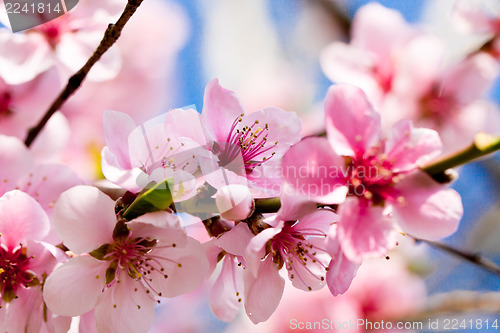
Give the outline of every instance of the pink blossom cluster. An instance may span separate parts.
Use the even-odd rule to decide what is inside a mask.
[[[461,139],[483,128],[484,123],[468,121],[471,111],[483,119],[489,109],[482,98],[498,69],[497,59],[481,51],[443,69],[443,50],[438,38],[409,26],[398,14],[377,4],[366,5],[356,14],[351,44],[336,43],[327,48],[322,61],[326,75],[338,82],[327,90],[323,105],[326,135],[301,137],[302,121],[294,112],[271,107],[248,113],[234,92],[223,87],[216,78],[206,85],[201,113],[192,108],[177,108],[153,117],[129,112],[145,99],[152,113],[162,103],[131,92],[136,85],[155,86],[163,79],[147,66],[151,61],[144,50],[127,37],[91,71],[88,84],[47,126],[30,149],[19,140],[40,116],[68,75],[88,57],[97,33],[106,21],[120,12],[120,1],[95,2],[82,0],[78,10],[20,35],[0,31],[0,244],[0,330],[8,332],[66,332],[71,329],[83,332],[146,332],[153,326],[157,304],[168,303],[169,299],[209,286],[209,308],[221,321],[233,321],[242,309],[253,324],[266,322],[277,331],[284,330],[270,317],[285,312],[289,296],[295,294],[335,305],[322,311],[334,319],[343,311],[353,317],[396,317],[411,313],[426,294],[421,281],[410,275],[398,260],[372,274],[374,265],[383,267],[387,254],[407,239],[437,240],[455,233],[464,211],[460,195],[446,184],[439,183],[423,169],[443,152],[440,133],[452,144],[459,140],[450,136],[460,130]],[[79,168],[81,149],[96,150],[103,178],[98,185]],[[171,59],[184,38],[171,35]],[[98,95],[108,85],[113,85],[120,97]],[[390,279],[409,288],[393,290],[382,282]],[[400,304],[383,300],[395,290]],[[107,106],[116,106],[117,111],[103,111]],[[193,231],[192,226],[202,226],[202,233]],[[102,115],[102,141],[98,130]],[[175,24],[183,26],[182,15]]]
[[[484,48],[460,56],[458,61],[449,62],[445,41],[421,27],[409,25],[400,13],[376,3],[371,3],[360,8],[353,18],[350,43],[335,42],[326,47],[321,57],[321,65],[326,76],[331,80],[338,83],[348,83],[361,87],[379,112],[384,116],[382,120],[384,131],[388,131],[393,125],[402,119],[412,119],[416,125],[437,130],[440,134],[444,144],[444,150],[449,152],[464,147],[477,131],[497,132],[499,123],[497,107],[485,99],[487,93],[493,84],[499,73],[498,56]],[[487,31],[495,31],[494,19],[485,20],[486,14],[481,15],[462,3],[454,15],[478,29],[485,26],[491,27]]]
[[[18,175],[5,175],[3,199],[10,209],[24,214],[3,218],[2,249],[8,266],[2,268],[2,297],[8,311],[23,298],[22,292],[35,290],[43,285],[38,302],[29,306],[40,308],[42,304],[59,318],[81,316],[81,324],[93,319],[99,332],[144,332],[153,324],[155,304],[165,297],[173,297],[195,289],[213,273],[216,277],[210,297],[210,308],[219,319],[231,321],[243,305],[250,321],[257,323],[268,320],[280,302],[286,283],[280,271],[286,271],[293,287],[306,291],[315,291],[327,285],[334,296],[346,292],[364,258],[383,256],[396,245],[403,232],[426,239],[438,239],[454,232],[462,214],[461,199],[455,191],[439,184],[418,168],[440,153],[441,144],[436,131],[413,127],[409,121],[401,121],[386,138],[381,135],[380,117],[359,88],[346,85],[333,86],[327,93],[325,107],[328,138],[300,138],[300,120],[294,113],[272,108],[247,114],[234,94],[214,80],[206,87],[204,108],[201,114],[191,109],[177,109],[137,126],[127,114],[107,111],[104,118],[106,145],[102,152],[102,171],[109,180],[128,192],[116,202],[94,186],[71,184],[57,185],[58,201],[47,204],[55,235],[64,245],[50,248],[54,264],[50,266],[39,263],[40,257],[29,254],[33,247],[23,232],[32,231],[42,243],[50,230],[47,214],[33,198],[44,197],[40,183],[50,178],[29,173],[27,183]],[[208,205],[212,199],[216,208],[194,218],[204,223],[211,237],[207,242],[187,235],[185,220],[175,209],[192,200],[199,205],[187,206],[186,213],[202,204]],[[280,209],[275,213],[256,213],[257,198],[266,198],[276,183],[280,184]],[[168,190],[172,203],[162,209],[137,206],[154,190]],[[260,168],[272,168],[275,163],[286,173],[267,178],[261,177]],[[317,172],[322,166],[340,168],[344,172],[324,177]],[[308,173],[297,179],[290,171],[301,166],[310,161]],[[25,215],[32,212],[43,216],[46,226],[37,234],[41,217]],[[160,184],[166,180],[169,188],[150,188],[150,184]],[[23,146],[17,139],[5,137],[11,145]],[[38,263],[47,271],[39,273],[34,269]],[[17,185],[17,190],[7,192],[9,184]],[[18,206],[12,200],[26,197]],[[373,168],[373,174],[362,171],[366,167]],[[36,226],[17,227],[28,222]],[[93,310],[93,317],[82,316]],[[222,267],[214,273],[218,261]],[[61,263],[52,271],[58,259]]]

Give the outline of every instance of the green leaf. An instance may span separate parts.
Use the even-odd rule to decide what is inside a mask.
[[[167,209],[172,204],[173,200],[171,190],[170,192],[171,181],[168,179],[159,183],[153,182],[147,185],[145,189],[139,193],[137,197],[124,212],[122,215],[125,219],[129,221],[147,213],[161,211]]]

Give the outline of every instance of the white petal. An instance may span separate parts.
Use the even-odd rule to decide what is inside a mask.
[[[116,221],[114,209],[115,205],[114,201],[95,187],[87,186],[76,186],[62,193],[54,208],[53,216],[55,229],[58,236],[69,249],[78,254],[92,251],[104,244],[113,242],[112,234]]]
[[[68,316],[76,316],[90,311],[96,304],[98,298],[105,283],[105,263],[99,261],[89,256],[73,257],[53,272],[47,279],[44,286],[44,300],[50,310],[56,314]]]

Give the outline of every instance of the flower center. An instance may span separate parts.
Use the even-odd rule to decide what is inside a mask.
[[[267,245],[265,250],[273,256],[273,260],[281,270],[284,264],[289,272],[291,270],[290,279],[298,279],[310,292],[313,288],[306,282],[311,280],[305,275],[310,275],[319,282],[325,280],[325,275],[328,268],[328,260],[321,259],[326,255],[326,251],[318,246],[313,240],[322,239],[326,238],[326,234],[320,229],[304,229],[296,230],[295,226],[301,222],[287,221],[281,232],[274,236]]]
[[[380,145],[368,150],[363,156],[351,158],[346,156],[346,171],[348,190],[348,195],[361,197],[370,200],[375,204],[383,203],[390,194],[393,186],[399,179],[398,174],[392,171],[392,164],[383,153],[379,155]]]
[[[224,166],[229,164],[237,158],[241,154],[247,175],[252,172],[255,167],[267,161],[275,155],[275,152],[270,152],[279,142],[268,142],[269,126],[266,122],[263,127],[259,125],[258,119],[251,125],[238,128],[238,124],[243,121],[244,114],[236,118],[232,125],[225,143],[214,143],[212,150],[219,157],[219,166]]]
[[[110,264],[106,271],[106,284],[104,289],[112,287],[115,283],[119,283],[122,272],[123,272],[133,279],[141,282],[147,294],[153,294],[161,297],[162,293],[155,290],[151,283],[155,279],[159,278],[164,279],[168,278],[164,265],[167,263],[175,263],[178,267],[182,267],[180,263],[154,254],[154,250],[159,248],[176,247],[176,243],[166,246],[158,246],[158,240],[140,237],[133,238],[129,235],[125,237],[118,237],[113,244],[106,244],[90,254],[98,259],[110,261]]]
[[[53,20],[40,25],[30,30],[35,31],[39,33],[44,36],[48,44],[54,49],[55,49],[57,45],[60,41],[61,35],[69,30],[67,22],[67,18],[63,16]]]
[[[10,110],[11,102],[12,98],[10,93],[6,91],[4,92],[0,92],[0,118],[8,115],[13,111]]]
[[[13,250],[7,250],[3,247],[0,247],[0,280],[2,300],[8,302],[15,298],[17,289],[21,286],[28,287],[34,279],[34,275],[29,272],[29,261],[34,257],[26,257],[26,248],[21,245]]]
[[[448,121],[449,116],[451,111],[457,106],[457,101],[451,96],[442,93],[442,89],[438,86],[434,85],[427,95],[422,98],[420,102],[421,104],[421,110],[420,118],[423,120],[431,120],[435,125],[440,126]]]

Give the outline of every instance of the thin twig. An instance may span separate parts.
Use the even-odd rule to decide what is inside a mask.
[[[447,176],[443,174],[449,169],[468,163],[476,159],[500,150],[500,136],[496,136],[481,132],[475,135],[473,142],[468,146],[458,151],[437,159],[426,165],[420,168],[434,178],[437,182],[443,182],[442,179],[446,180]]]
[[[491,261],[481,256],[480,254],[466,251],[467,250],[458,249],[443,243],[432,241],[415,238],[418,241],[423,242],[431,246],[444,251],[451,254],[463,259],[499,276],[500,276],[500,267]]]
[[[29,130],[24,144],[28,147],[32,144],[45,125],[52,116],[80,86],[93,66],[102,56],[118,39],[125,25],[132,16],[143,1],[144,0],[128,0],[127,4],[122,14],[115,24],[109,24],[99,45],[95,51],[82,68],[69,78],[68,83],[51,105],[37,125]]]
[[[328,0],[313,0],[315,1],[308,0],[304,0],[305,5],[318,5],[331,19],[338,27],[344,38],[348,40],[350,36],[350,32],[352,23],[351,19],[344,9],[339,6],[339,4],[334,1]]]

